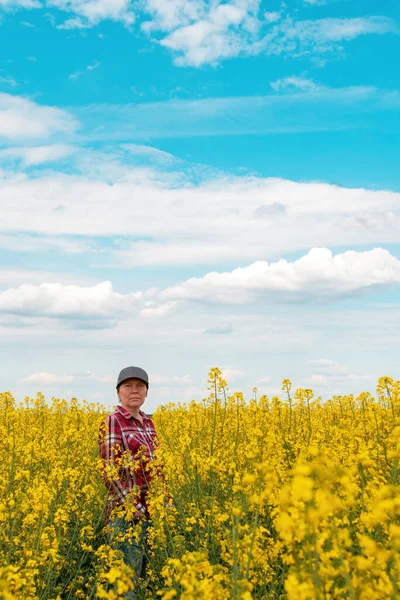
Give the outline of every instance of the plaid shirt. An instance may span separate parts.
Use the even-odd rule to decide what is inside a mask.
[[[135,493],[134,503],[136,510],[144,515],[148,516],[146,497],[150,481],[150,475],[147,468],[149,461],[153,459],[153,455],[157,445],[155,428],[151,418],[140,410],[140,414],[143,420],[143,425],[121,406],[117,406],[114,412],[107,417],[100,430],[99,443],[99,448],[104,467],[103,475],[106,485],[109,489],[106,518],[108,519],[113,508],[124,503],[130,493]],[[124,453],[137,462],[135,466],[129,465],[121,458]],[[116,468],[117,476],[110,477],[106,470],[108,466]]]

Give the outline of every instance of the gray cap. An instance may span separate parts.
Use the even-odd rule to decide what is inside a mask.
[[[116,388],[118,389],[121,384],[126,380],[132,378],[136,378],[142,380],[146,385],[148,389],[149,385],[149,378],[147,372],[141,368],[133,366],[129,366],[121,370],[118,377],[117,382]]]

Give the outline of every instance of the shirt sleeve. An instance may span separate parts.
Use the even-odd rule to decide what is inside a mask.
[[[129,490],[127,483],[121,476],[121,469],[120,465],[122,452],[122,437],[121,428],[117,420],[113,415],[109,415],[103,424],[100,430],[99,443],[100,455],[103,461],[103,478],[107,487],[120,503],[124,502]]]
[[[109,415],[106,420],[101,425],[99,437],[99,449],[103,464],[103,479],[112,496],[122,505],[125,501],[129,493],[132,493],[132,481],[123,474],[122,460],[123,444],[121,427],[117,418],[113,415]],[[135,506],[137,511],[146,515],[146,507],[137,499]]]

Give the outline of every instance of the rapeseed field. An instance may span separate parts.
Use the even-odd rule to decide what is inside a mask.
[[[375,397],[367,393],[334,397],[322,403],[309,389],[292,390],[291,382],[283,380],[281,397],[269,399],[253,390],[254,397],[246,401],[241,393],[230,393],[219,369],[215,368],[209,374],[210,396],[205,400],[184,405],[172,404],[158,408],[153,417],[161,444],[153,467],[164,474],[153,479],[150,501],[152,524],[149,535],[150,566],[145,581],[137,581],[136,598],[183,599],[280,599],[297,600],[320,599],[383,600],[400,598],[400,382],[384,376],[378,381]],[[106,413],[104,407],[84,402],[53,399],[50,404],[41,394],[17,404],[9,392],[0,395],[0,597],[6,600],[122,599],[132,587],[131,572],[123,562],[119,551],[109,546],[104,530],[105,487],[103,483],[97,443],[99,428]]]

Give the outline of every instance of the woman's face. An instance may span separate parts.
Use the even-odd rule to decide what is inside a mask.
[[[134,377],[123,382],[119,387],[118,394],[121,404],[129,413],[137,413],[144,402],[147,395],[147,385],[141,380]]]

